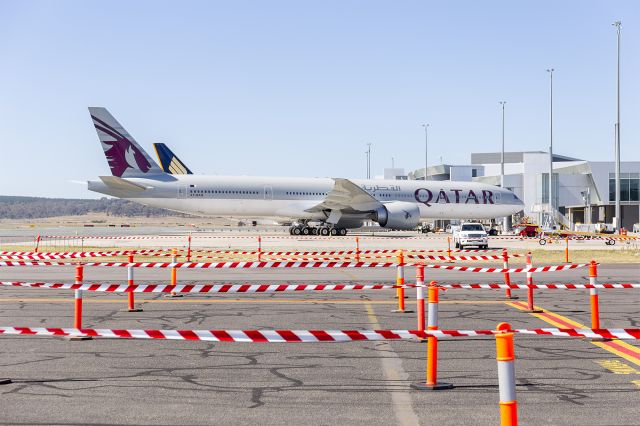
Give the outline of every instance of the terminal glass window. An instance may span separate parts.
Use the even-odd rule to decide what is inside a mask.
[[[620,173],[620,202],[636,202],[640,201],[640,173]],[[615,182],[615,173],[609,173],[609,201],[614,203],[616,199]]]
[[[539,181],[540,185],[540,203],[547,204],[549,203],[549,173],[542,173]],[[553,173],[553,199],[555,207],[559,206],[559,177],[557,173]]]

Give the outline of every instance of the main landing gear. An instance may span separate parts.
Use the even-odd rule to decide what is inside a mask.
[[[347,229],[343,228],[337,228],[325,226],[317,226],[299,225],[289,227],[290,235],[298,236],[299,235],[306,235],[337,236],[347,236]]]

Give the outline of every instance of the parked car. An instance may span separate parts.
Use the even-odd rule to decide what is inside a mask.
[[[481,223],[462,223],[459,229],[455,229],[453,236],[455,247],[461,249],[470,246],[475,246],[481,249],[488,249],[488,235]]]

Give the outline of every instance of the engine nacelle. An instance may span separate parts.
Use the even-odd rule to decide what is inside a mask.
[[[384,206],[377,209],[373,216],[373,220],[379,223],[380,226],[386,228],[400,230],[410,230],[415,228],[418,224],[420,220],[420,212],[417,204],[407,202],[397,201],[384,204]]]

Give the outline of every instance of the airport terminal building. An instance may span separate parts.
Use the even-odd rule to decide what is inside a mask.
[[[615,162],[589,161],[553,154],[553,187],[554,205],[557,209],[556,220],[573,229],[575,223],[615,223]],[[541,224],[548,209],[549,167],[549,153],[541,151],[505,152],[505,187],[513,191],[525,204],[524,215]],[[500,186],[501,152],[495,153],[471,153],[471,165],[443,165],[430,166],[427,171],[427,180],[453,180],[476,181]],[[621,226],[630,230],[640,219],[640,162],[623,162],[621,164]],[[422,168],[408,174],[409,179],[424,179],[426,169]]]

